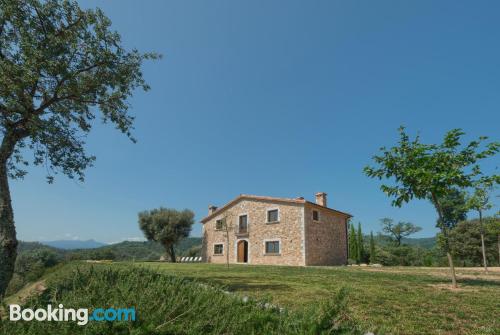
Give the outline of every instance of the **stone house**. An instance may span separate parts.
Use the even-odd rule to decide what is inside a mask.
[[[222,207],[210,206],[208,216],[202,219],[203,229],[203,260],[210,263],[225,263],[229,257],[229,263],[237,263],[304,266],[309,265],[342,265],[347,263],[348,254],[347,237],[347,224],[352,215],[327,207],[327,193],[316,193],[316,202],[307,201],[303,198],[283,198],[249,195],[240,195]]]

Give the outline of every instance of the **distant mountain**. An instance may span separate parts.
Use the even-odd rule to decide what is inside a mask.
[[[107,244],[96,241],[92,239],[84,241],[78,240],[63,240],[49,241],[45,241],[39,242],[42,244],[56,248],[61,249],[69,250],[80,249],[92,249],[107,246]]]

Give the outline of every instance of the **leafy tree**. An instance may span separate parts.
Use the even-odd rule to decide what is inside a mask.
[[[475,185],[473,194],[468,198],[467,204],[470,209],[477,211],[479,217],[479,221],[481,240],[481,245],[483,261],[484,271],[488,273],[486,252],[484,237],[485,232],[483,222],[483,212],[493,207],[489,197],[489,192],[492,190],[494,181],[487,177],[482,179]]]
[[[441,206],[443,214],[443,220],[445,225],[451,229],[453,229],[458,223],[467,219],[467,213],[468,209],[467,206],[466,193],[462,191],[455,189],[451,189],[448,194],[442,197]]]
[[[349,242],[348,240],[349,246],[349,258],[353,260],[357,259],[358,252],[358,248],[357,243],[358,241],[356,237],[356,232],[353,224],[349,224],[349,232],[348,236]]]
[[[362,261],[363,263],[364,256],[365,250],[364,252],[364,247],[363,236],[361,228],[361,224],[362,223],[358,222],[358,228],[356,236],[357,238],[357,255],[356,260],[359,265]]]
[[[197,257],[201,255],[201,245],[197,245],[190,248],[186,251],[186,255],[189,257]]]
[[[76,2],[61,0],[1,0],[0,5],[0,98],[0,131],[2,135],[0,147],[0,297],[2,297],[13,272],[17,251],[16,231],[9,187],[9,179],[22,178],[26,173],[25,166],[31,163],[23,157],[30,149],[33,153],[33,164],[45,166],[48,172],[47,181],[52,182],[55,174],[60,173],[83,181],[85,169],[93,164],[95,158],[84,151],[85,137],[92,128],[93,121],[98,115],[103,122],[110,122],[119,130],[131,138],[133,118],[128,112],[127,100],[136,88],[148,89],[140,69],[144,59],[158,58],[156,54],[143,54],[135,50],[128,51],[123,48],[119,34],[111,29],[111,22],[100,9],[81,9]]]
[[[488,260],[493,261],[496,257],[496,243],[497,237],[495,233],[487,228],[488,228],[500,220],[489,217],[483,219],[483,228],[479,223],[479,219],[469,220],[458,223],[454,229],[450,231],[451,250],[454,256],[455,256],[462,262],[463,266],[476,266],[484,264],[483,251],[481,241],[484,241],[484,256]]]
[[[175,245],[181,240],[189,236],[194,222],[194,213],[190,210],[186,209],[182,211],[160,207],[159,209],[155,209],[148,211],[139,212],[139,226],[148,240],[158,242],[164,246],[165,250],[170,257],[172,262],[176,262]]]
[[[496,213],[495,218],[495,219],[490,222],[490,223],[486,225],[486,230],[492,235],[497,237],[497,242],[498,260],[498,264],[500,267],[500,215]]]
[[[370,259],[369,257],[370,264],[372,264],[376,262],[376,249],[375,242],[373,234],[373,232],[370,232],[370,239],[369,243],[370,253]]]
[[[481,145],[487,137],[481,137],[462,148],[460,141],[465,132],[459,129],[453,129],[446,134],[442,144],[425,144],[421,142],[419,136],[411,140],[405,131],[405,127],[399,128],[400,138],[398,145],[389,149],[381,148],[381,154],[373,157],[376,167],[367,166],[363,169],[367,176],[380,179],[390,179],[394,184],[381,184],[381,190],[389,196],[393,198],[392,205],[399,207],[415,198],[430,200],[436,210],[438,217],[438,226],[442,233],[444,241],[444,249],[447,256],[452,278],[452,285],[456,288],[456,277],[448,237],[451,227],[445,220],[442,204],[443,200],[455,189],[465,189],[473,186],[479,177],[480,173],[479,161],[494,155],[498,152],[500,144],[495,142],[487,144],[483,149]]]
[[[389,218],[384,218],[380,220],[382,225],[382,230],[386,233],[393,237],[397,246],[401,245],[402,238],[407,237],[421,230],[421,228],[409,222],[399,222],[395,225],[393,220]]]

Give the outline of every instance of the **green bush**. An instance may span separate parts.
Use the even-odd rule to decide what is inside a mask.
[[[46,269],[50,268],[61,262],[61,257],[54,251],[47,249],[34,249],[20,253],[16,260],[14,274],[7,291],[7,295],[16,292],[29,282],[36,281],[45,273]]]
[[[1,334],[167,334],[359,334],[359,329],[349,315],[346,304],[346,292],[342,290],[328,302],[316,309],[299,312],[287,312],[258,301],[244,301],[238,296],[226,293],[220,288],[215,288],[190,280],[156,273],[147,269],[121,267],[117,265],[82,265],[57,272],[58,276],[47,281],[48,289],[39,296],[32,297],[24,305],[34,309],[40,307],[45,308],[49,304],[55,305],[62,304],[67,308],[125,308],[136,307],[136,321],[97,322],[93,321],[84,326],[78,326],[76,322],[18,322],[4,321],[0,326]]]

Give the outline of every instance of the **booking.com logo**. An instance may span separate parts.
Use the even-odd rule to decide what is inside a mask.
[[[58,322],[63,321],[76,321],[78,325],[82,326],[87,324],[90,321],[135,321],[136,317],[135,308],[122,308],[118,309],[112,308],[98,308],[89,313],[89,309],[85,308],[76,309],[70,308],[66,308],[60,303],[57,308],[53,308],[52,305],[47,305],[47,309],[39,308],[35,310],[27,308],[22,309],[20,305],[12,304],[9,307],[9,321],[34,321],[54,321]]]

